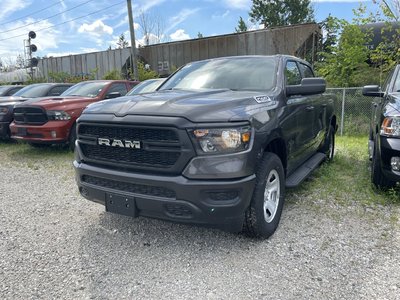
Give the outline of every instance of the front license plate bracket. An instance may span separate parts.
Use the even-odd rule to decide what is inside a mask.
[[[135,217],[137,216],[137,211],[135,203],[135,199],[133,197],[129,197],[116,194],[107,194],[106,199],[106,211],[114,213],[128,216]]]

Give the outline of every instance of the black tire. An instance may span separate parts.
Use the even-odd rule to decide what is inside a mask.
[[[333,161],[335,148],[335,131],[333,126],[331,124],[325,141],[323,146],[320,151],[326,155],[325,161],[329,162]]]
[[[374,146],[374,150],[372,155],[371,174],[371,180],[374,185],[379,189],[385,189],[390,188],[395,186],[395,182],[390,180],[385,177],[382,171],[381,162],[378,150],[378,142],[376,138],[375,137]]]
[[[283,166],[279,157],[275,153],[266,152],[263,157],[259,165],[256,175],[256,184],[250,205],[245,213],[245,218],[243,230],[247,236],[265,239],[271,236],[276,231],[281,217],[285,195],[285,179]]]
[[[71,128],[69,137],[68,141],[69,149],[72,151],[74,151],[75,147],[75,142],[77,137],[76,132],[76,124],[75,122]]]

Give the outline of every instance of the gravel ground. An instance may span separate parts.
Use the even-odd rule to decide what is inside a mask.
[[[71,164],[68,160],[55,167],[56,162],[49,161],[44,165],[22,160],[12,164],[0,152],[0,219],[0,299],[400,299],[400,255],[399,206],[368,206],[355,203],[344,206],[318,197],[318,190],[308,193],[293,191],[288,193],[281,224],[274,236],[265,241],[252,240],[243,236],[205,228],[175,224],[162,221],[142,218],[136,219],[105,213],[103,206],[85,200],[78,195]]]

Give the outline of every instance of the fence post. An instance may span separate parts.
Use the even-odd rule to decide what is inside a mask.
[[[343,136],[344,118],[344,116],[345,102],[346,90],[347,89],[343,88],[342,105],[341,123],[341,126],[340,135]]]

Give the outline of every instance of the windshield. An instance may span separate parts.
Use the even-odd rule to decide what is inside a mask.
[[[9,87],[0,86],[0,96],[1,96],[8,91]]]
[[[231,57],[190,63],[185,66],[176,73],[162,86],[161,90],[170,89],[219,89],[242,90],[267,90],[271,89],[275,86],[276,70],[276,62],[274,58],[270,57]]]
[[[89,97],[93,98],[99,95],[106,85],[108,85],[108,82],[81,82],[71,87],[61,94],[61,96],[78,96]]]
[[[34,85],[30,85],[23,88],[14,94],[14,96],[18,96],[28,98],[41,97],[46,96],[49,89],[49,85],[48,84],[42,85],[44,84],[32,84]]]
[[[155,79],[153,80],[147,80],[142,82],[137,85],[128,93],[127,92],[127,96],[132,95],[136,95],[136,94],[152,92],[156,90],[161,84],[164,80],[165,79]]]

